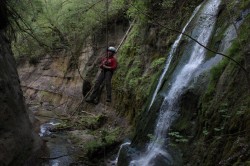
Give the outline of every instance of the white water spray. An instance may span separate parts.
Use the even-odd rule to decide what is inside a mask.
[[[196,14],[198,10],[199,10],[201,5],[199,5],[194,11],[192,15],[185,26],[184,27],[181,34],[179,35],[172,46],[167,60],[163,71],[161,75],[156,88],[152,97],[148,110],[150,109],[153,103],[160,88],[162,84],[163,80],[163,79],[165,75],[168,70],[169,67],[172,60],[172,58],[174,54],[175,53],[177,48],[179,45],[181,39],[187,27],[193,18]]]
[[[121,149],[125,146],[127,146],[131,144],[131,142],[127,142],[123,143],[120,147],[116,158],[113,162],[116,166],[117,165],[119,154],[120,156]]]
[[[198,44],[193,42],[193,46],[187,45],[191,51],[190,57],[186,64],[185,64],[172,80],[172,85],[167,92],[162,105],[160,109],[160,113],[158,119],[155,129],[154,135],[154,139],[150,142],[145,153],[139,158],[135,160],[131,161],[130,166],[154,166],[155,159],[160,158],[169,163],[172,164],[171,162],[173,161],[171,155],[167,152],[165,147],[167,139],[166,137],[168,129],[172,123],[178,115],[178,101],[185,88],[188,86],[195,72],[203,62],[205,57],[206,49]],[[216,17],[220,0],[208,0],[204,6],[198,19],[197,18],[196,26],[194,29],[195,38],[204,45],[207,45],[209,41],[211,35],[216,21]],[[185,51],[183,56],[188,56]]]

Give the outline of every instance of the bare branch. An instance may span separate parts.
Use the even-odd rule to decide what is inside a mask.
[[[104,0],[100,0],[98,1],[95,3],[94,3],[87,8],[83,10],[81,9],[80,9],[76,11],[72,14],[69,16],[65,18],[67,18],[71,17],[80,13],[80,12],[85,13],[87,12],[94,7],[96,7],[94,6],[101,2]]]
[[[37,41],[39,45],[44,46],[45,46],[51,49],[51,47],[42,42],[33,34],[32,29],[24,20],[13,8],[9,7],[9,9],[8,9],[11,14],[13,18],[13,20],[18,28],[29,35],[30,36]],[[21,20],[21,21],[28,30],[25,29],[21,27],[20,23],[16,20]],[[29,29],[30,31],[30,32],[28,31]]]
[[[66,154],[54,157],[41,157],[41,159],[52,160],[53,160],[64,157],[73,155],[75,153],[69,153],[71,154]]]

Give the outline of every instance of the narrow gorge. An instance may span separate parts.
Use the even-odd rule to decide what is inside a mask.
[[[250,164],[250,54],[250,0],[187,0],[183,1],[171,0],[147,0],[143,1],[113,0],[102,1],[98,0],[89,1],[85,0],[55,1],[38,0],[8,1],[0,1],[0,18],[1,22],[0,41],[0,75],[1,101],[0,150],[0,166],[115,166],[202,166],[219,165],[246,166]],[[101,71],[99,65],[101,59],[106,56],[109,45],[115,47],[118,66],[112,76],[112,102],[106,102],[107,94],[105,83],[101,85],[97,99],[99,103],[89,103],[84,100],[90,95]]]

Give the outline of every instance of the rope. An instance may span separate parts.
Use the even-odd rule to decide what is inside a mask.
[[[106,50],[109,46],[109,42],[108,38],[109,40],[108,35],[108,19],[109,19],[108,15],[109,9],[109,5],[108,7],[109,3],[108,5],[109,2],[110,1],[106,0]],[[106,112],[107,107],[105,103],[104,105],[104,112]],[[105,149],[105,145],[104,148],[104,158],[106,158]],[[108,58],[108,51],[106,51],[106,55]],[[107,97],[107,95],[106,95],[105,100],[106,103]],[[106,93],[107,93],[107,87],[106,89]]]
[[[122,40],[118,46],[117,47],[116,51],[117,53],[123,43],[127,37],[133,26],[135,22],[135,18],[130,25]]]
[[[108,18],[109,20],[108,13],[109,8],[108,4],[108,0],[106,0],[106,48],[108,48],[109,39],[108,36]],[[116,51],[117,53],[124,42],[132,28],[135,22],[135,20],[133,20],[125,34],[121,41],[117,47]],[[77,64],[78,73],[83,81],[84,80],[85,80],[81,74],[79,68]],[[90,94],[93,89],[93,85],[92,87],[84,97],[85,98],[87,98],[89,94]],[[106,108],[104,109],[106,112]],[[104,106],[106,107],[106,105]],[[105,99],[106,101],[106,98]]]
[[[133,20],[128,29],[126,32],[126,33],[123,38],[121,42],[119,44],[116,50],[116,52],[118,52],[121,46],[124,42],[132,28],[134,24],[135,20]],[[86,98],[90,93],[93,89],[93,85],[92,87],[84,97]],[[84,81],[83,76],[81,76],[79,68],[78,67],[78,72],[82,79],[82,81],[83,79]],[[107,31],[106,32],[107,34]]]
[[[109,45],[107,44],[109,43],[108,38],[108,10],[109,12],[108,0],[106,0],[106,49],[107,49]],[[106,54],[107,55],[108,55],[107,51]]]

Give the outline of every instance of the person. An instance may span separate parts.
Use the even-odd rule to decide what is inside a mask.
[[[112,92],[111,83],[112,76],[117,67],[117,61],[115,57],[114,56],[116,52],[116,48],[111,46],[109,47],[108,47],[106,56],[102,58],[101,63],[99,67],[101,68],[101,72],[98,77],[93,88],[93,90],[91,94],[87,97],[85,101],[88,102],[96,104],[99,102],[97,100],[99,89],[105,79],[107,97],[106,100],[106,102],[111,102],[111,96]]]

